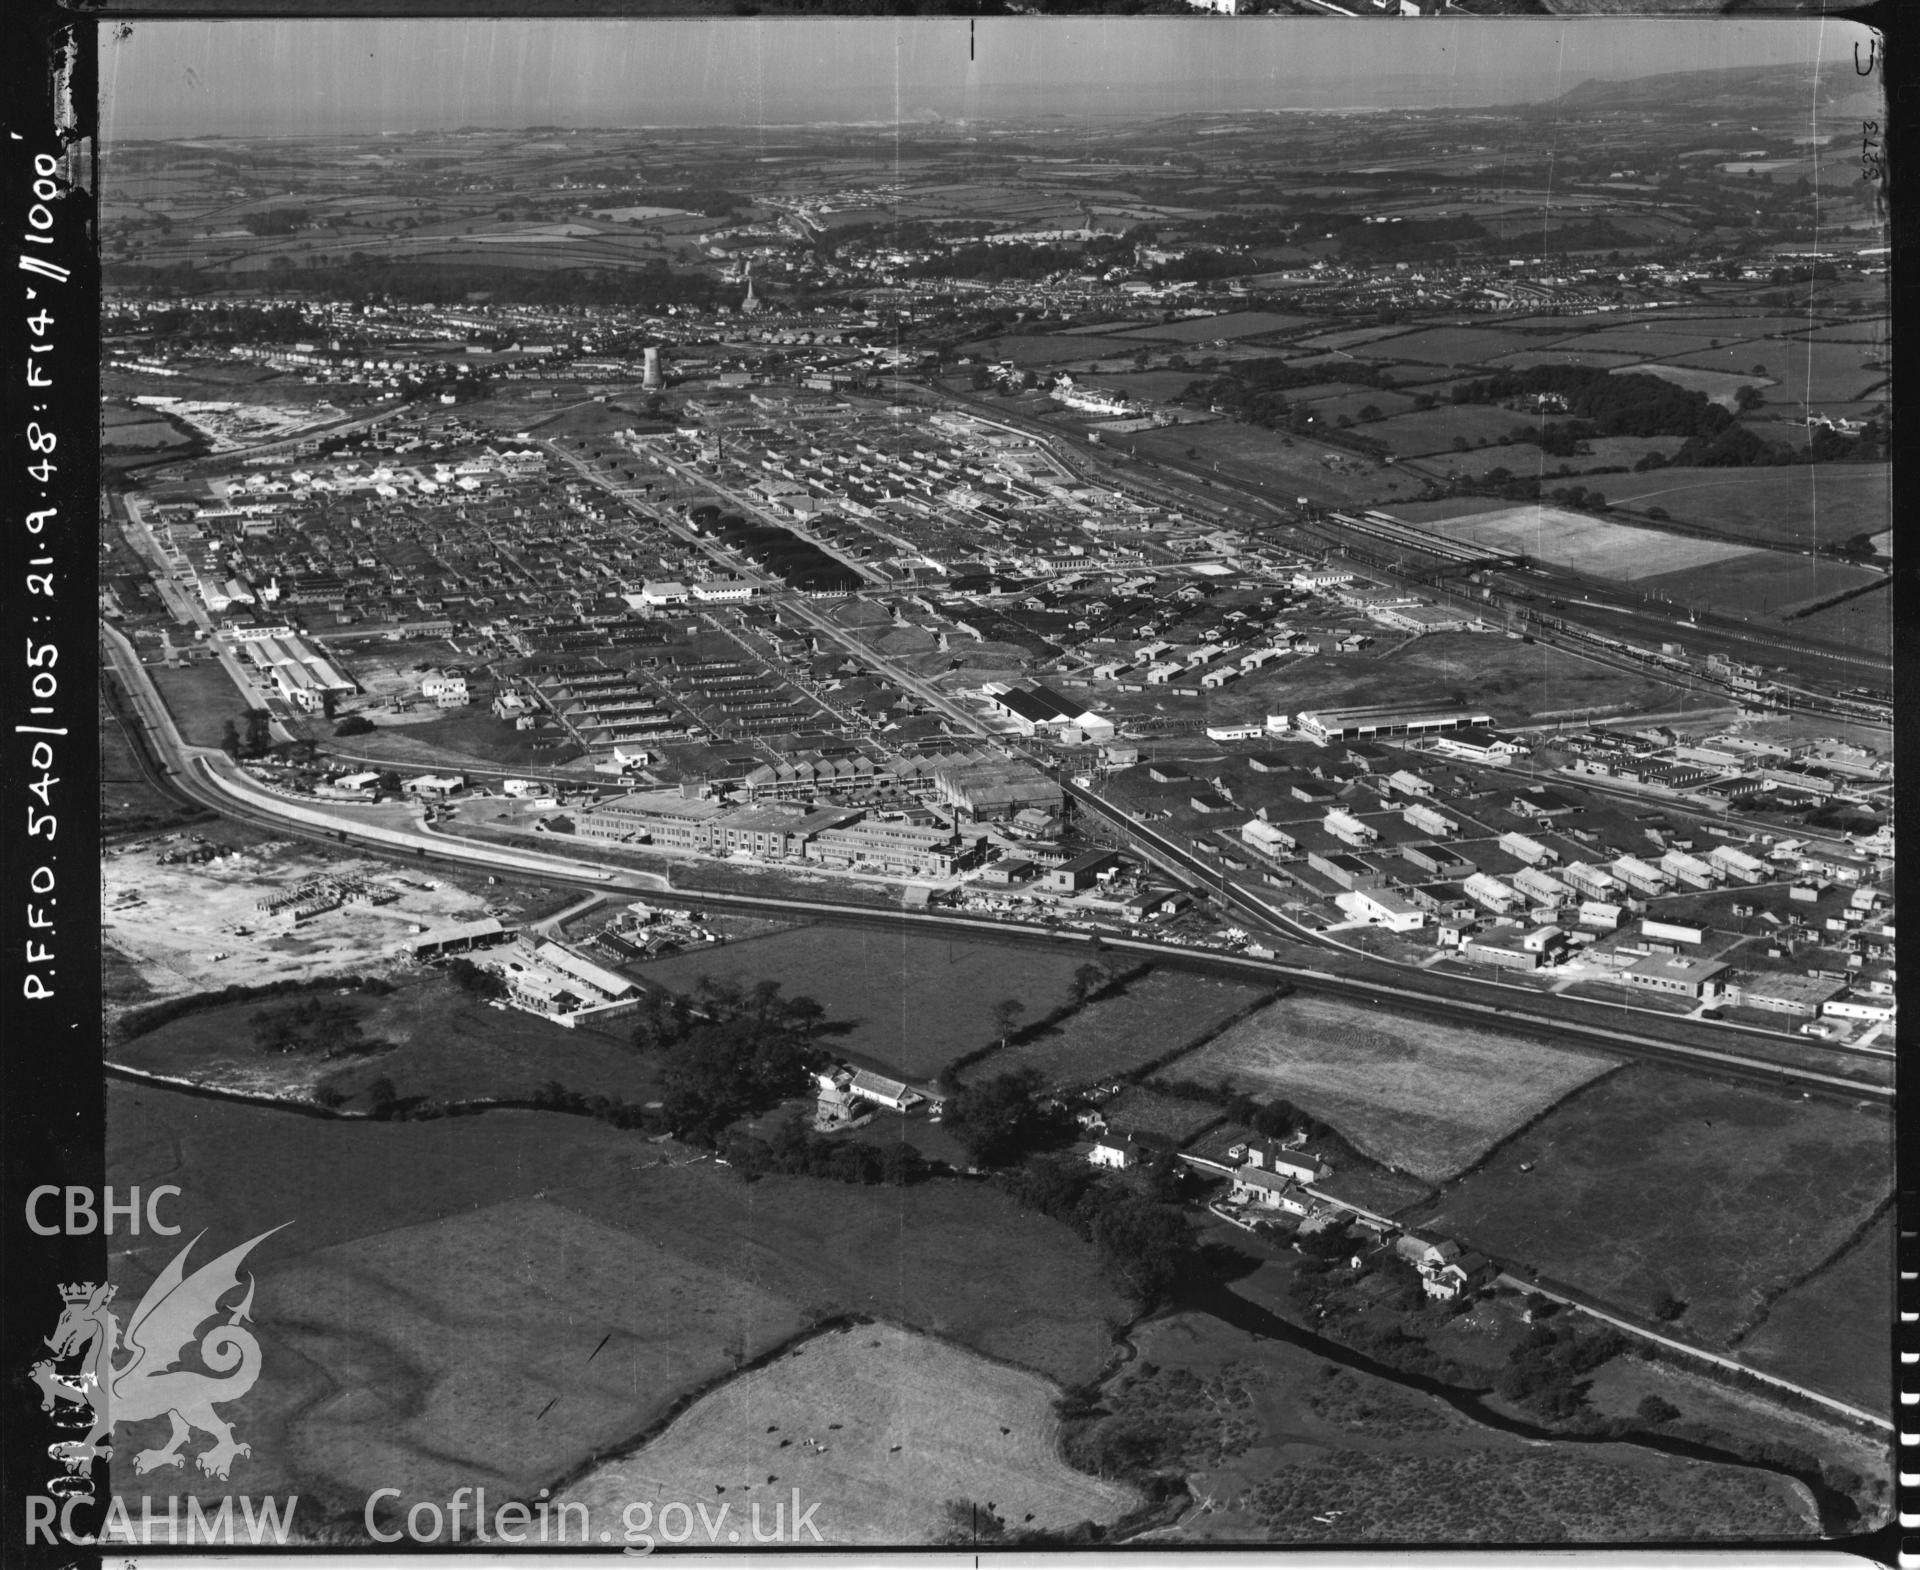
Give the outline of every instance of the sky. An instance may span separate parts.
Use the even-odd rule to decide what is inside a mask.
[[[1553,97],[1589,78],[1617,79],[1713,67],[1842,61],[1868,33],[1855,24],[1800,18],[1517,18],[1345,23],[1326,19],[1244,20],[1171,18],[853,19],[346,19],[135,21],[126,37],[104,24],[99,34],[102,138],[362,134],[460,126],[769,124],[1023,118],[1042,112],[1089,119],[1211,110],[1509,104]]]

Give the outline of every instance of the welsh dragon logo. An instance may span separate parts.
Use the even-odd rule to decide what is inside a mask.
[[[172,1428],[165,1446],[141,1450],[132,1458],[135,1474],[184,1465],[183,1448],[197,1429],[215,1442],[193,1458],[206,1476],[226,1481],[234,1460],[252,1453],[214,1409],[246,1394],[257,1381],[261,1358],[258,1340],[247,1326],[255,1289],[249,1273],[244,1298],[223,1312],[220,1301],[241,1287],[240,1264],[276,1227],[187,1273],[185,1260],[204,1232],[188,1242],[160,1273],[143,1296],[123,1335],[111,1305],[117,1288],[88,1282],[62,1286],[63,1310],[53,1334],[44,1341],[54,1355],[33,1365],[30,1375],[43,1394],[42,1411],[52,1411],[62,1402],[90,1409],[92,1421],[85,1438],[54,1447],[56,1456],[75,1475],[113,1454],[109,1440],[116,1425],[167,1416]],[[208,1371],[177,1365],[197,1339],[199,1359]],[[80,1360],[78,1373],[61,1373],[59,1364]],[[225,1319],[201,1331],[207,1321],[225,1312]],[[115,1353],[132,1354],[116,1365]]]

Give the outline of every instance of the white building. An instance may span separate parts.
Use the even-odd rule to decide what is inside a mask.
[[[462,706],[471,701],[466,673],[449,669],[437,669],[426,674],[421,681],[420,688],[422,696],[442,708]]]

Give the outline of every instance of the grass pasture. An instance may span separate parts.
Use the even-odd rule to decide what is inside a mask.
[[[991,361],[1008,361],[1019,367],[1025,367],[1087,362],[1128,364],[1143,345],[1125,338],[1079,336],[1060,334],[1032,334],[1008,336],[976,341],[960,346],[958,354],[983,356]]]
[[[175,667],[152,665],[146,669],[185,740],[193,746],[219,747],[227,721],[240,721],[248,707],[247,699],[218,660],[194,660]]]
[[[1638,363],[1642,356],[1619,350],[1590,349],[1581,346],[1576,338],[1561,347],[1528,349],[1500,356],[1490,363],[1503,369],[1520,370],[1539,365],[1569,365],[1614,368]]]
[[[832,1050],[912,1081],[930,1079],[956,1056],[988,1044],[996,1034],[991,1010],[1004,998],[1023,1000],[1027,1019],[1036,1019],[1068,1000],[1072,971],[1087,960],[1079,945],[1054,949],[821,924],[654,962],[639,971],[649,983],[690,992],[702,974],[748,986],[761,979],[778,979],[788,994],[815,996],[837,1030],[825,1037]]]
[[[1188,344],[1203,343],[1227,339],[1250,338],[1310,325],[1317,319],[1306,315],[1268,311],[1242,311],[1216,316],[1186,319],[1154,326],[1129,330],[1128,336]]]
[[[1713,565],[1707,572],[1673,571],[1637,580],[1648,590],[1711,609],[1751,617],[1778,618],[1788,611],[1875,581],[1880,575],[1872,569],[1780,551],[1753,551]]]
[[[1277,1002],[1227,1031],[1176,1066],[1175,1074],[1211,1084],[1223,1078],[1257,1097],[1282,1096],[1332,1125],[1363,1154],[1431,1182],[1446,1179],[1480,1159],[1493,1145],[1579,1087],[1618,1065],[1616,1060],[1595,1053],[1547,1045],[1523,1036],[1488,1033],[1371,1009],[1329,997],[1301,994]]]
[[[1613,324],[1553,341],[1548,347],[1554,351],[1569,350],[1612,352],[1634,355],[1643,361],[1707,351],[1714,339],[1741,336],[1729,332],[1724,334],[1696,329],[1691,323],[1646,322],[1635,324]]]
[[[526,765],[556,767],[581,756],[581,751],[564,733],[556,729],[522,731],[483,708],[471,707],[415,723],[378,725],[374,732],[353,738],[351,748],[370,756],[429,762],[435,754],[472,759],[494,767]]]
[[[1810,343],[1798,339],[1748,343],[1673,355],[1674,367],[1694,368],[1704,372],[1747,373],[1756,365],[1764,366],[1771,385],[1765,389],[1768,403],[1818,408],[1829,402],[1861,399],[1868,389],[1888,379],[1885,365],[1886,347],[1869,343]],[[1668,368],[1659,368],[1655,374],[1667,374]]]
[[[1803,1383],[1890,1416],[1894,1386],[1893,1345],[1895,1263],[1892,1217],[1884,1214],[1837,1256],[1773,1301],[1764,1319],[1738,1344],[1739,1357],[1766,1371]]]
[[[1403,325],[1342,328],[1328,332],[1315,334],[1297,341],[1300,347],[1328,350],[1350,349],[1360,345],[1404,334],[1409,330]]]
[[[1090,1252],[1062,1225],[1030,1212],[976,1183],[938,1180],[906,1189],[860,1187],[773,1176],[748,1185],[708,1162],[687,1165],[655,1165],[620,1185],[577,1186],[556,1195],[569,1207],[656,1242],[668,1256],[705,1263],[806,1306],[811,1318],[858,1311],[907,1325],[1068,1384],[1092,1376],[1109,1354],[1111,1323],[1127,1318],[1126,1303],[1106,1281]]]
[[[1794,619],[1794,629],[1849,649],[1878,658],[1886,658],[1892,646],[1893,626],[1893,599],[1890,590],[1876,590]]]
[[[1429,328],[1357,346],[1352,352],[1366,359],[1404,361],[1412,364],[1446,366],[1478,366],[1500,355],[1543,346],[1540,337],[1494,327],[1454,326]]]
[[[684,1259],[664,1263],[649,1242],[537,1198],[523,1198],[434,1222],[354,1239],[265,1274],[261,1293],[298,1312],[287,1339],[338,1385],[296,1422],[288,1461],[328,1492],[362,1498],[383,1485],[401,1488],[400,1508],[419,1498],[445,1500],[455,1486],[488,1484],[524,1497],[597,1451],[618,1444],[661,1418],[673,1402],[796,1334],[807,1321],[797,1306],[754,1285]]]
[[[702,1500],[729,1505],[745,1539],[755,1504],[770,1531],[775,1503],[821,1501],[816,1520],[827,1547],[927,1545],[940,1541],[948,1528],[946,1505],[953,1499],[988,1505],[1014,1529],[1065,1531],[1083,1521],[1112,1522],[1139,1503],[1133,1488],[1072,1470],[1062,1458],[1051,1387],[1037,1377],[890,1324],[858,1324],[804,1340],[767,1364],[740,1375],[704,1396],[657,1437],[630,1455],[603,1464],[560,1494],[588,1504],[592,1528],[622,1536],[621,1513],[630,1500]]]
[[[1222,1114],[1213,1104],[1169,1095],[1141,1086],[1130,1086],[1102,1108],[1111,1128],[1121,1132],[1151,1134],[1167,1140],[1175,1147],[1185,1146],[1222,1119]]]
[[[1410,457],[1433,453],[1444,454],[1453,451],[1452,442],[1462,438],[1472,447],[1483,438],[1490,443],[1499,441],[1526,419],[1495,405],[1446,405],[1430,410],[1407,413],[1364,427],[1366,435],[1383,441],[1397,457]],[[1510,460],[1511,467],[1521,467],[1521,459]],[[1527,448],[1516,451],[1531,456],[1534,449]]]
[[[658,1089],[653,1063],[620,1045],[625,1022],[611,1021],[606,1031],[569,1030],[521,1010],[496,1010],[464,996],[450,980],[432,973],[404,983],[386,998],[357,993],[347,999],[367,1039],[395,1042],[392,1051],[326,1061],[317,1056],[264,1054],[252,1045],[250,1020],[255,1013],[288,1000],[255,1000],[190,1014],[115,1048],[114,1060],[128,1067],[248,1094],[305,1096],[323,1084],[346,1094],[348,1109],[363,1105],[360,1095],[375,1078],[391,1078],[401,1098],[424,1097],[435,1104],[528,1098],[549,1079],[582,1093],[636,1101],[651,1099]],[[312,995],[332,996],[323,984]]]
[[[1872,345],[1884,353],[1889,349],[1891,340],[1890,321],[1885,315],[1833,323],[1799,335],[1809,343],[1850,343]]]
[[[1836,543],[1887,528],[1891,509],[1890,465],[1845,463],[1733,469],[1709,468],[1668,468],[1641,474],[1609,475],[1600,483],[1610,503],[1642,512],[1649,506],[1661,506],[1676,519],[1710,527],[1760,546],[1802,547]]]
[[[1687,1303],[1679,1329],[1712,1345],[1728,1346],[1775,1292],[1827,1259],[1885,1198],[1892,1183],[1891,1131],[1883,1114],[1711,1082],[1647,1063],[1631,1065],[1559,1107],[1442,1195],[1431,1224],[1499,1257],[1646,1316],[1663,1290]]]
[[[976,1186],[935,1182],[902,1191],[773,1178],[749,1186],[713,1163],[579,1117],[516,1111],[423,1122],[340,1122],[110,1081],[107,1092],[108,1180],[122,1187],[165,1179],[183,1186],[182,1226],[226,1247],[288,1222],[249,1261],[261,1282],[254,1309],[272,1376],[223,1412],[255,1447],[244,1486],[312,1497],[316,1517],[332,1502],[356,1523],[369,1488],[388,1485],[445,1501],[447,1488],[500,1480],[526,1492],[642,1434],[676,1401],[810,1324],[847,1312],[875,1313],[1070,1384],[1095,1376],[1110,1352],[1110,1325],[1128,1310],[1067,1230]],[[121,1300],[133,1302],[178,1249],[177,1238],[134,1238],[112,1261]],[[118,1470],[116,1488],[136,1511],[143,1492],[225,1494],[190,1468],[142,1479]],[[144,1446],[165,1429],[156,1423],[121,1436]]]
[[[1438,532],[1497,550],[1523,553],[1540,562],[1597,577],[1632,582],[1661,575],[1718,566],[1748,552],[1742,545],[1665,533],[1540,503],[1526,503],[1430,523]]]
[[[1081,1086],[1138,1068],[1202,1036],[1261,995],[1261,988],[1164,969],[1151,971],[1115,996],[1089,1004],[1042,1034],[990,1055],[967,1071],[972,1078],[1034,1067],[1049,1087],[1064,1089]]]
[[[1282,434],[1235,422],[1221,421],[1142,431],[1129,437],[1129,446],[1146,459],[1185,461],[1188,448],[1195,449],[1197,463],[1217,464],[1221,473],[1239,481],[1272,487],[1278,496],[1306,495],[1318,504],[1333,506],[1392,506],[1398,498],[1418,496],[1425,487],[1412,475],[1401,475],[1371,459],[1340,449],[1338,470],[1320,461],[1333,449],[1307,437],[1293,438],[1290,446]]]

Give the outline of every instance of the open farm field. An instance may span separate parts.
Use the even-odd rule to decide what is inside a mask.
[[[1599,665],[1552,647],[1487,635],[1444,633],[1417,638],[1384,658],[1370,654],[1318,656],[1293,668],[1257,672],[1235,685],[1248,714],[1266,713],[1288,704],[1301,708],[1306,697],[1326,706],[1444,700],[1456,691],[1475,692],[1503,724],[1521,723],[1533,714],[1651,704],[1675,706],[1678,694],[1648,677]]]
[[[175,667],[162,664],[147,666],[148,672],[185,740],[193,746],[219,747],[227,722],[242,719],[249,704],[219,660],[192,660]]]
[[[984,356],[991,361],[1006,360],[1020,367],[1089,362],[1128,362],[1141,346],[1138,342],[1122,338],[1078,336],[1065,334],[1033,334],[1008,336],[976,341],[960,346],[958,353]]]
[[[1191,318],[1130,331],[1127,336],[1190,344],[1211,342],[1215,340],[1258,337],[1270,333],[1311,325],[1315,318],[1307,315],[1268,311],[1247,311],[1200,318]]]
[[[1754,366],[1764,366],[1768,380],[1776,385],[1765,388],[1769,403],[1817,410],[1826,403],[1858,399],[1866,395],[1869,388],[1886,381],[1889,373],[1883,362],[1888,351],[1881,345],[1777,340],[1673,355],[1673,366],[1693,368],[1703,372],[1746,373]]]
[[[1569,365],[1614,368],[1638,363],[1643,356],[1615,349],[1591,349],[1582,347],[1579,338],[1559,347],[1527,349],[1499,356],[1488,364],[1504,369],[1520,370],[1539,365]]]
[[[1115,370],[1075,378],[1077,382],[1139,399],[1164,402],[1176,399],[1200,377],[1193,371],[1158,370],[1141,372]]]
[[[1241,482],[1272,487],[1277,497],[1307,496],[1318,504],[1339,507],[1390,505],[1400,498],[1418,496],[1425,487],[1411,476],[1398,474],[1374,460],[1303,437],[1292,439],[1292,446],[1281,434],[1238,422],[1219,421],[1207,424],[1138,432],[1128,442],[1143,458],[1185,460],[1189,448],[1195,449],[1197,463],[1218,464],[1221,472]],[[1337,468],[1321,461],[1329,453],[1337,458]]]
[[[1497,551],[1523,553],[1538,561],[1598,577],[1631,582],[1665,573],[1712,567],[1748,552],[1742,545],[1664,533],[1548,505],[1527,503],[1474,515],[1433,521],[1430,525],[1453,539],[1470,541]]]
[[[1433,393],[1444,401],[1452,386],[1460,380],[1471,379],[1474,369],[1450,364],[1404,361],[1396,361],[1385,366],[1391,384],[1403,389],[1411,388]]]
[[[1775,1299],[1758,1326],[1738,1342],[1738,1356],[1757,1367],[1821,1390],[1891,1417],[1894,1391],[1893,1338],[1896,1269],[1893,1219],[1890,1213],[1877,1219],[1843,1251]]]
[[[689,993],[702,974],[750,986],[761,979],[779,979],[788,995],[811,995],[823,1005],[832,1028],[826,1039],[831,1049],[909,1081],[929,1080],[956,1056],[987,1044],[996,1037],[992,1010],[1001,999],[1018,998],[1032,1020],[1068,1001],[1072,971],[1087,960],[1079,946],[1059,949],[819,924],[651,963],[636,971],[651,984]]]
[[[967,1071],[971,1078],[1034,1067],[1050,1088],[1080,1087],[1142,1066],[1201,1036],[1256,999],[1264,989],[1163,968],[1130,983],[1119,995],[1089,1004],[1043,1034],[988,1056]]]
[[[1669,457],[1683,445],[1684,438],[1676,436],[1632,437],[1597,437],[1584,444],[1588,451],[1568,460],[1545,460],[1546,466],[1557,468],[1559,462],[1570,462],[1576,471],[1584,473],[1605,466],[1625,466],[1630,472],[1633,465],[1648,454],[1657,452],[1663,457]],[[1601,484],[1612,489],[1623,476],[1608,476]]]
[[[397,725],[376,723],[376,731],[351,738],[350,749],[371,757],[394,757],[396,761],[430,762],[434,755],[471,759],[490,765],[555,767],[581,757],[581,750],[559,729],[521,731],[484,708],[470,707],[466,710],[444,712],[416,723],[409,718]],[[393,744],[416,751],[396,751]]]
[[[1358,346],[1353,352],[1366,359],[1405,361],[1410,363],[1443,366],[1478,366],[1499,355],[1542,346],[1541,338],[1498,328],[1465,326],[1430,328]]]
[[[1363,1154],[1432,1182],[1446,1179],[1480,1159],[1490,1147],[1571,1092],[1618,1065],[1618,1060],[1588,1051],[1565,1049],[1522,1036],[1476,1031],[1411,1016],[1396,1016],[1328,997],[1301,994],[1273,1003],[1176,1065],[1173,1073],[1209,1084],[1224,1078],[1256,1097],[1282,1096],[1334,1126]]]
[[[261,1287],[253,1310],[275,1374],[224,1412],[258,1453],[248,1484],[346,1504],[355,1520],[370,1488],[395,1485],[443,1500],[449,1487],[495,1481],[523,1494],[644,1433],[672,1404],[809,1324],[846,1312],[874,1313],[1068,1383],[1093,1377],[1110,1349],[1109,1324],[1127,1311],[1067,1229],[976,1187],[947,1182],[894,1190],[771,1178],[748,1187],[725,1168],[580,1117],[513,1111],[424,1123],[338,1122],[113,1082],[108,1088],[108,1180],[124,1186],[166,1175],[189,1195],[183,1224],[226,1246],[291,1221],[253,1256]],[[133,1302],[179,1244],[155,1237],[116,1253],[113,1280]],[[191,1469],[142,1481],[116,1476],[126,1498],[199,1484]]]
[[[1686,1304],[1677,1328],[1714,1347],[1730,1345],[1773,1293],[1821,1263],[1884,1201],[1892,1182],[1891,1129],[1883,1114],[1726,1085],[1640,1062],[1585,1090],[1516,1138],[1439,1199],[1430,1224],[1496,1256],[1646,1317],[1665,1291]]]
[[[149,418],[138,422],[125,421],[106,425],[101,434],[101,448],[106,451],[151,451],[191,445],[197,438],[181,431],[169,421]]]
[[[661,1419],[673,1403],[791,1337],[809,1323],[805,1309],[753,1284],[684,1258],[665,1258],[646,1240],[534,1196],[354,1239],[263,1273],[261,1328],[283,1325],[281,1338],[311,1371],[309,1406],[286,1424],[283,1467],[322,1493],[363,1500],[379,1487],[400,1488],[399,1510],[422,1498],[444,1501],[456,1487],[489,1485],[522,1497]]]
[[[1212,1501],[1154,1539],[1156,1543],[1431,1544],[1671,1540],[1678,1532],[1703,1542],[1809,1535],[1794,1490],[1784,1480],[1748,1469],[1679,1460],[1627,1445],[1539,1445],[1491,1428],[1429,1396],[1201,1313],[1178,1313],[1137,1327],[1132,1337],[1140,1353],[1106,1384],[1102,1402],[1111,1414],[1075,1436],[1070,1450],[1096,1459],[1113,1440],[1130,1433],[1151,1445],[1161,1465],[1187,1473],[1195,1496]]]
[[[1710,527],[1759,545],[1810,546],[1843,542],[1858,534],[1878,532],[1888,526],[1891,505],[1890,465],[1845,463],[1733,469],[1709,468],[1667,468],[1646,473],[1608,476],[1601,486],[1610,503],[1640,511],[1659,505],[1677,519]]]
[[[1367,389],[1354,390],[1342,383],[1319,388],[1308,388],[1290,392],[1288,396],[1293,403],[1311,401],[1314,406],[1313,412],[1322,420],[1337,420],[1342,413],[1358,420],[1362,410],[1370,407],[1389,417],[1409,412],[1413,407],[1413,400],[1408,394]]]
[[[604,1031],[567,1029],[519,1009],[494,1009],[463,994],[451,981],[434,972],[401,977],[399,991],[383,998],[356,992],[346,999],[366,1040],[392,1043],[391,1050],[325,1060],[321,1055],[262,1052],[253,1042],[251,1021],[262,1009],[282,1007],[292,999],[259,999],[193,1013],[113,1048],[113,1061],[137,1069],[241,1093],[306,1097],[323,1085],[343,1095],[347,1111],[365,1108],[364,1091],[376,1078],[390,1079],[402,1100],[419,1097],[436,1104],[528,1099],[545,1084],[556,1081],[570,1091],[644,1103],[660,1091],[654,1061],[624,1046],[625,1021],[610,1021]]]
[[[1200,1136],[1210,1127],[1222,1121],[1221,1111],[1211,1103],[1167,1094],[1144,1086],[1129,1086],[1102,1108],[1110,1127],[1120,1132],[1153,1135],[1165,1140],[1174,1147],[1183,1147]]]
[[[1836,605],[1793,618],[1794,629],[1865,655],[1886,659],[1892,650],[1894,600],[1888,587],[1848,599]]]
[[[1407,333],[1409,329],[1403,325],[1341,328],[1332,331],[1315,334],[1295,341],[1301,347],[1328,350],[1350,349],[1362,344],[1371,343]]]
[[[1884,353],[1890,349],[1891,339],[1890,319],[1883,315],[1833,323],[1797,335],[1806,341],[1812,343],[1848,343],[1874,346]]]
[[[1699,314],[1662,310],[1639,319],[1614,315],[1605,318],[1601,331],[1619,331],[1645,324],[1653,332],[1673,335],[1694,334],[1708,340],[1718,339],[1722,344],[1806,332],[1809,320],[1806,315],[1774,314],[1705,313]],[[1555,342],[1572,342],[1578,335],[1568,339]]]
[[[658,1243],[669,1256],[685,1256],[751,1281],[822,1316],[855,1311],[902,1323],[1069,1384],[1093,1376],[1110,1351],[1111,1325],[1127,1318],[1127,1306],[1101,1273],[1093,1255],[1062,1225],[1027,1211],[977,1184],[955,1179],[933,1181],[905,1189],[851,1186],[772,1176],[747,1185],[712,1163],[649,1166],[638,1185],[577,1187],[558,1197],[568,1206]]]
[[[1385,442],[1396,456],[1405,457],[1452,452],[1455,440],[1464,440],[1470,447],[1482,441],[1497,442],[1525,420],[1511,411],[1494,406],[1472,405],[1444,405],[1431,410],[1407,413],[1364,427],[1365,435]],[[1526,457],[1535,456],[1536,449],[1519,448],[1511,466],[1522,470]]]
[[[1647,590],[1708,608],[1750,617],[1778,618],[1788,611],[1876,581],[1882,575],[1873,569],[1781,551],[1755,551],[1710,565],[1705,571],[1670,571],[1637,580]]]
[[[1690,323],[1673,323],[1663,321],[1606,326],[1553,341],[1546,346],[1557,352],[1563,349],[1634,354],[1642,361],[1705,351],[1715,340],[1747,335],[1729,333],[1725,335],[1701,329]]]
[[[588,1504],[594,1541],[602,1527],[621,1539],[623,1510],[631,1500],[714,1500],[722,1493],[744,1536],[756,1503],[766,1531],[776,1503],[820,1501],[816,1520],[826,1546],[938,1544],[954,1528],[947,1507],[955,1500],[987,1506],[1013,1529],[1066,1532],[1085,1520],[1109,1524],[1140,1502],[1134,1488],[1070,1469],[1061,1455],[1052,1389],[1042,1379],[894,1325],[857,1324],[803,1340],[770,1362],[719,1385],[637,1452],[600,1465],[558,1496]]]

